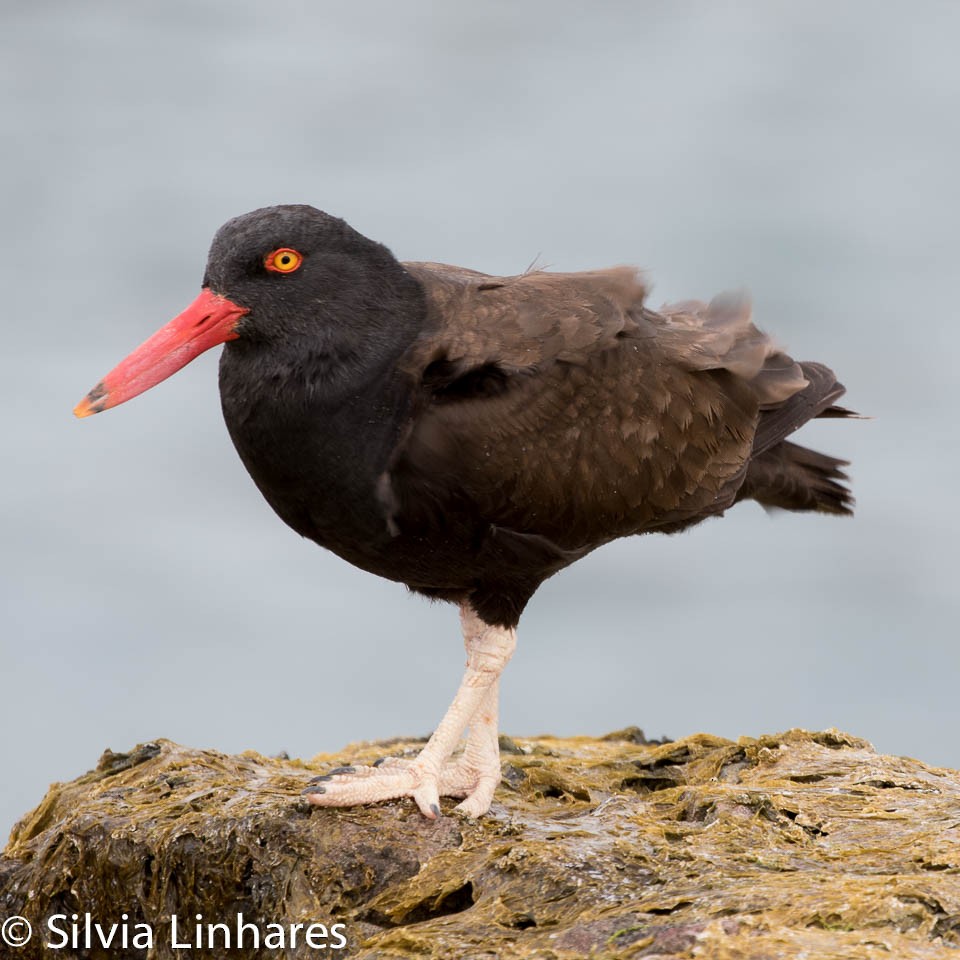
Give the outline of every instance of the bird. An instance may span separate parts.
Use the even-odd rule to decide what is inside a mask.
[[[224,422],[241,460],[270,507],[293,530],[367,572],[404,584],[415,593],[458,605],[467,665],[454,699],[419,755],[338,768],[308,782],[303,795],[317,807],[344,807],[410,797],[429,820],[441,817],[440,797],[454,797],[456,813],[475,819],[488,812],[500,780],[498,681],[516,646],[516,628],[529,599],[546,579],[614,539],[649,533],[676,533],[724,512],[742,499],[770,508],[848,516],[854,508],[844,462],[786,439],[810,419],[858,416],[836,402],[846,390],[823,363],[796,361],[753,324],[750,301],[740,293],[649,308],[644,274],[627,265],[572,274],[531,268],[514,276],[496,276],[437,262],[403,262],[338,218],[306,204],[265,207],[229,220],[215,233],[198,298],[100,380],[73,411],[80,418],[114,407],[152,387],[220,343],[219,385]]]

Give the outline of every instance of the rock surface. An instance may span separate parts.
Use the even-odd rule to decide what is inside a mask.
[[[125,754],[105,753],[96,769],[71,783],[54,785],[39,806],[17,825],[0,860],[0,921],[18,914],[33,924],[33,940],[16,951],[0,944],[0,957],[227,957],[501,958],[666,957],[757,958],[960,957],[960,773],[876,753],[867,742],[836,731],[797,731],[734,742],[704,735],[656,745],[632,728],[604,738],[542,738],[503,742],[503,780],[490,815],[480,821],[424,820],[409,801],[347,810],[312,809],[297,795],[310,777],[342,763],[415,753],[420,744],[406,741],[355,745],[343,753],[302,761],[189,749],[161,739]],[[110,948],[103,947],[94,927],[87,949],[86,913],[104,929],[118,923]],[[251,926],[237,947],[238,913]],[[323,923],[324,936],[291,924]],[[42,945],[71,940],[56,954]]]

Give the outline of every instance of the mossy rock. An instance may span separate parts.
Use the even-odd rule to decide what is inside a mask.
[[[520,739],[503,743],[503,780],[490,815],[474,823],[448,814],[435,823],[423,819],[410,800],[344,810],[312,808],[298,796],[311,775],[351,762],[369,762],[381,754],[413,755],[420,742],[365,743],[306,762],[247,754],[228,756],[159,740],[125,754],[105,753],[96,769],[68,784],[57,784],[15,828],[0,861],[0,919],[20,914],[34,925],[34,938],[15,952],[0,945],[0,957],[223,957],[507,958],[660,957],[763,958],[943,958],[960,952],[960,773],[876,753],[867,742],[835,731],[789,733],[733,742],[703,734],[668,743],[648,743],[634,728],[604,738]],[[150,929],[154,949],[92,947],[51,951],[42,945],[60,939],[46,924],[51,916],[80,917],[89,913],[106,928],[126,914],[128,935]],[[267,933],[273,923],[287,931],[284,949],[224,948],[222,932],[212,934],[213,949],[173,950],[172,916],[179,918],[179,942],[194,942],[197,913],[207,922],[235,926],[238,914]],[[290,924],[343,924],[346,948],[315,948],[302,941],[290,947]]]

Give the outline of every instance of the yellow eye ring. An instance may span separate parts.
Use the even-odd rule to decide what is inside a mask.
[[[299,252],[291,248],[280,248],[266,255],[264,266],[268,271],[287,274],[295,271],[302,265],[303,257]]]

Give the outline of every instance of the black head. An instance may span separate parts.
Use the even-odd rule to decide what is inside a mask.
[[[202,286],[248,310],[237,326],[240,340],[286,340],[305,336],[327,340],[331,334],[348,335],[353,331],[373,336],[400,320],[395,311],[396,296],[408,295],[417,287],[385,246],[364,237],[342,220],[308,205],[284,205],[258,209],[228,221],[218,231],[212,243]]]

